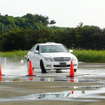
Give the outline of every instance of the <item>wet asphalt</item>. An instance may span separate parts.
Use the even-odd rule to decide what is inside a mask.
[[[35,76],[30,77],[25,75],[28,75],[27,67],[25,63],[21,64],[21,62],[17,62],[19,63],[4,64],[6,65],[1,66],[2,72],[2,74],[5,74],[5,76],[0,76],[0,88],[1,90],[4,89],[3,92],[6,88],[6,90],[10,88],[9,92],[13,92],[15,87],[18,88],[18,92],[20,91],[26,94],[22,94],[22,93],[18,95],[17,94],[5,96],[0,96],[0,102],[22,101],[26,101],[24,100],[31,101],[40,101],[45,100],[64,101],[87,102],[99,102],[105,99],[105,63],[89,63],[79,62],[79,66],[77,72],[76,71],[74,77],[66,77],[70,75],[70,70],[65,70],[57,71],[57,72],[54,70],[50,71],[46,71],[49,73],[43,74],[42,74],[40,69],[34,69],[34,74]],[[34,89],[35,87],[37,91],[39,89],[41,90],[39,91],[33,92],[32,89]],[[28,90],[30,92],[27,92],[27,88],[32,90]],[[38,83],[39,84],[38,86],[34,83]],[[19,91],[20,85],[22,90],[20,90]],[[29,84],[30,86],[28,87],[27,85]]]

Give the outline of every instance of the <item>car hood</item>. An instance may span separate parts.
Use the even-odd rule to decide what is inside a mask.
[[[42,53],[42,56],[47,57],[53,58],[56,57],[75,57],[73,54],[69,53]]]

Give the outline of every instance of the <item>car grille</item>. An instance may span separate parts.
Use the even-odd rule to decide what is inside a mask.
[[[54,61],[70,61],[72,59],[69,57],[56,57],[55,56]]]

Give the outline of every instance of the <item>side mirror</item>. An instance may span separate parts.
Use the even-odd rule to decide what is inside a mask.
[[[34,51],[35,54],[39,54],[39,51],[37,50]]]
[[[70,53],[73,53],[73,50],[69,50]]]

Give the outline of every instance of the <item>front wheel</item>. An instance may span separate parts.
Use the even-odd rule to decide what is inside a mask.
[[[47,73],[42,60],[41,59],[40,64],[41,72],[43,73]]]
[[[77,72],[77,69],[74,69],[74,72]]]

